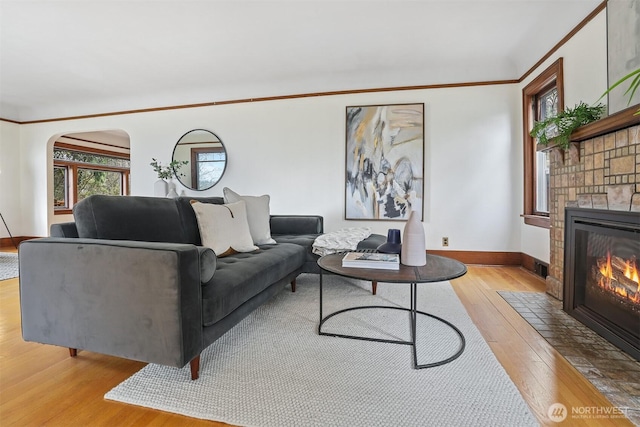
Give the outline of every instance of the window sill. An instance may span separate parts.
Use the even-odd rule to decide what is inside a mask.
[[[72,209],[55,209],[54,211],[54,215],[66,215],[71,214],[73,213]]]
[[[543,228],[550,229],[550,219],[548,216],[532,215],[528,215],[524,214],[520,216],[524,218],[525,224]]]

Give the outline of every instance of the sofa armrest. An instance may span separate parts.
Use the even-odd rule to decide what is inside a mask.
[[[270,221],[271,233],[275,235],[284,234],[323,234],[323,217],[315,215],[271,215]]]
[[[200,250],[194,245],[182,244],[84,239],[44,238],[24,241],[19,248],[20,294],[23,339],[30,341],[92,351],[131,359],[177,367],[182,367],[199,354],[203,346],[200,263]]]
[[[200,278],[201,284],[205,284],[209,282],[212,278],[214,274],[217,267],[217,257],[214,251],[210,247],[196,246],[199,255],[200,273]]]
[[[75,222],[67,222],[63,223],[51,224],[50,229],[50,236],[53,237],[76,238],[79,237],[77,229]]]

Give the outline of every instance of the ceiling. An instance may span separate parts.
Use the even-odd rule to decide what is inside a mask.
[[[75,0],[0,0],[0,118],[21,122],[140,109],[308,93],[376,88],[518,79],[600,4],[602,0],[345,0],[341,1],[289,0],[282,1],[260,0],[152,0]]]

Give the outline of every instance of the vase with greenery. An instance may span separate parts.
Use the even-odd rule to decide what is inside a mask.
[[[188,161],[180,161],[172,160],[167,166],[163,166],[157,159],[153,158],[150,164],[155,172],[157,173],[158,179],[154,185],[154,195],[158,197],[166,197],[169,191],[169,187],[166,180],[171,178],[175,175],[177,175],[177,170],[183,165],[188,164]]]
[[[547,145],[552,141],[559,147],[565,149],[570,146],[570,137],[573,131],[582,126],[597,120],[601,118],[605,111],[605,106],[600,103],[594,106],[590,106],[582,101],[573,108],[567,108],[560,112],[555,116],[534,123],[530,135],[538,140],[538,144]]]

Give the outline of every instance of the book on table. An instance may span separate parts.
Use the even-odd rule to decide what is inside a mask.
[[[359,252],[347,252],[342,259],[342,267],[363,268],[382,269],[395,270],[399,270],[400,262],[398,254],[393,254],[375,253],[367,252],[363,253]]]

